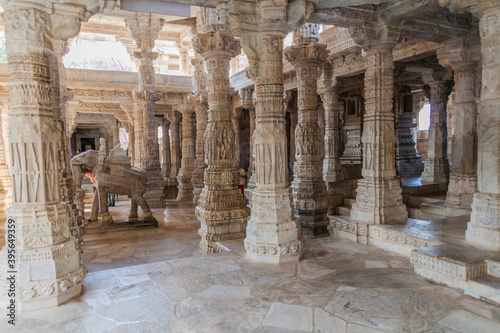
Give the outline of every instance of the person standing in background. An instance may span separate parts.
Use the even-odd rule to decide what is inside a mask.
[[[236,162],[236,168],[238,172],[239,186],[244,199],[244,190],[245,186],[246,174],[245,170],[242,168],[241,167],[239,162]]]

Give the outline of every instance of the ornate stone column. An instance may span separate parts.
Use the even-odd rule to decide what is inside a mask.
[[[181,167],[177,177],[179,185],[178,197],[177,201],[193,201],[193,186],[191,182],[195,160],[195,145],[192,128],[193,124],[192,122],[193,104],[191,104],[187,100],[182,108],[182,154]]]
[[[255,107],[253,95],[254,95],[253,90],[248,89],[244,89],[239,91],[242,102],[242,107],[248,110],[250,119],[250,139],[249,146],[250,154],[249,167],[248,174],[250,175],[249,180],[245,189],[245,199],[249,202],[251,199],[252,189],[256,187],[255,176],[255,169],[254,165],[255,161],[253,145],[254,140],[253,137],[255,129]]]
[[[328,62],[324,62],[322,70],[322,75],[320,78],[320,85],[318,91],[323,102],[323,106],[325,110],[325,155],[323,163],[323,178],[329,187],[329,183],[338,183],[343,181],[344,177],[341,169],[340,158],[341,153],[340,142],[340,117],[339,92],[342,82],[332,78],[332,71]]]
[[[304,1],[283,1],[270,3],[260,1],[251,3],[231,0],[217,2],[217,12],[222,19],[228,20],[231,25],[231,32],[241,36],[242,45],[250,65],[248,72],[255,84],[256,127],[253,135],[254,145],[256,188],[252,190],[251,209],[251,217],[248,223],[245,247],[250,258],[258,261],[276,263],[298,261],[302,250],[302,243],[298,238],[297,224],[292,215],[292,200],[290,190],[287,186],[287,146],[283,107],[283,39],[288,32],[301,26],[313,10],[313,5]]]
[[[134,54],[136,58],[140,59],[140,63],[138,72],[139,76],[139,91],[134,92],[134,96],[137,109],[135,123],[136,130],[135,137],[137,142],[135,151],[136,159],[140,151],[141,155],[139,161],[141,169],[145,171],[148,177],[148,186],[145,196],[151,208],[160,208],[165,207],[164,196],[163,192],[165,185],[161,171],[161,167],[159,159],[158,136],[158,131],[154,115],[155,109],[155,102],[160,99],[160,95],[155,92],[155,74],[153,65],[153,61],[157,59],[158,54],[152,51],[159,32],[163,26],[164,21],[153,14],[137,12],[135,17],[127,19],[127,23],[132,35],[141,51]],[[140,129],[142,123],[142,134]]]
[[[452,144],[453,149],[451,173],[446,200],[446,205],[456,207],[470,209],[472,204],[473,196],[477,189],[477,145],[475,87],[476,73],[480,56],[480,50],[479,45],[470,47],[468,40],[458,39],[438,49],[438,57],[441,64],[452,68],[454,73],[455,93]]]
[[[163,177],[167,179],[170,175],[171,164],[170,141],[170,137],[169,133],[170,123],[166,118],[163,119],[162,130],[162,166],[161,168]]]
[[[295,152],[296,160],[294,168],[294,178],[292,184],[293,196],[296,216],[302,224],[302,235],[321,237],[330,235],[327,227],[329,223],[327,218],[328,200],[326,193],[326,185],[323,179],[323,162],[322,149],[323,139],[318,121],[317,100],[317,69],[327,58],[326,45],[313,42],[295,45],[285,49],[285,56],[295,69],[297,74],[298,86],[297,106],[298,110],[298,122],[295,132],[296,147]],[[307,24],[293,33],[311,38],[308,33],[312,29],[313,24]],[[312,39],[316,41],[320,39]]]
[[[231,115],[231,119],[234,131],[235,131],[235,146],[236,150],[235,154],[237,163],[238,162],[240,162],[240,121],[241,113],[242,113],[241,109],[233,109]]]
[[[296,151],[295,133],[298,121],[297,104],[296,94],[292,91],[286,91],[284,97],[284,108],[285,115],[288,110],[290,117],[290,124],[289,137],[288,143],[289,147],[288,162],[288,184],[292,183],[294,176],[294,167],[296,159],[295,149]]]
[[[205,161],[207,165],[204,176],[205,185],[201,193],[196,210],[196,214],[201,224],[199,232],[201,239],[199,250],[201,254],[209,254],[222,251],[217,241],[244,237],[246,223],[249,213],[238,186],[238,173],[235,167],[235,135],[231,122],[231,98],[229,88],[229,73],[230,59],[240,53],[241,49],[239,44],[219,22],[211,20],[213,16],[213,10],[202,8],[201,13],[205,33],[199,33],[193,39],[193,44],[195,51],[201,54],[206,62],[208,83],[208,122],[205,137]]]
[[[75,222],[69,204],[65,202],[60,184],[61,180],[59,150],[60,130],[56,127],[54,107],[59,103],[60,93],[52,86],[50,67],[53,54],[50,38],[60,38],[58,31],[63,30],[66,36],[74,36],[79,32],[80,20],[102,9],[96,1],[90,5],[83,1],[77,4],[46,1],[5,1],[1,2],[3,9],[3,23],[5,27],[10,93],[10,118],[9,144],[11,148],[10,168],[13,187],[13,205],[7,209],[8,226],[15,226],[15,241],[6,234],[6,245],[0,253],[0,258],[4,264],[0,266],[0,298],[6,299],[8,287],[7,271],[15,271],[16,281],[16,303],[20,311],[34,310],[59,305],[80,294],[85,274],[75,239],[71,235],[70,228]],[[16,255],[11,267],[7,265],[9,244],[15,244]]]
[[[51,77],[52,85],[53,115],[56,129],[59,135],[58,146],[58,150],[60,181],[62,199],[67,205],[71,216],[70,220],[70,233],[76,239],[78,250],[82,253],[84,228],[83,221],[84,215],[83,208],[80,213],[75,203],[83,201],[83,190],[79,191],[75,194],[73,177],[69,162],[71,157],[71,149],[67,144],[69,137],[66,137],[66,104],[68,97],[66,76],[66,72],[62,57],[68,52],[68,40],[72,34],[68,35],[68,31],[64,25],[52,32],[52,44],[54,53],[51,59]],[[68,12],[64,12],[60,14],[55,13],[55,17],[60,16],[61,20],[63,19],[74,20],[79,14],[78,8],[72,15]],[[82,264],[84,259],[80,259]]]
[[[193,193],[193,202],[197,204],[203,187],[203,177],[205,166],[204,136],[207,126],[208,117],[207,112],[208,107],[207,102],[207,98],[206,81],[207,81],[203,58],[198,54],[196,54],[195,59],[191,60],[194,67],[193,83],[194,93],[192,97],[195,109],[196,119],[196,159],[192,179],[192,183],[194,188]]]
[[[171,126],[170,128],[171,134],[170,138],[171,164],[170,176],[167,183],[167,186],[172,187],[177,187],[178,183],[177,182],[177,175],[180,168],[181,163],[180,148],[180,135],[179,137],[180,114],[176,114],[174,111],[174,114],[170,120]]]
[[[367,23],[362,27],[349,28],[351,35],[355,42],[363,47],[366,52],[365,93],[365,109],[362,140],[363,146],[363,158],[362,179],[358,180],[356,202],[352,205],[351,217],[356,220],[376,224],[383,224],[403,222],[407,221],[407,213],[406,208],[402,201],[402,191],[400,181],[396,178],[395,159],[395,137],[393,107],[393,92],[394,88],[392,47],[399,41],[402,31],[397,28],[389,27],[381,23]]]
[[[468,224],[466,238],[470,243],[496,251],[500,251],[500,165],[499,161],[500,141],[500,96],[498,92],[500,88],[499,84],[500,70],[500,33],[500,7],[497,1],[485,1],[482,5],[480,13],[480,27],[482,63],[482,80],[480,114],[480,119],[478,131],[479,138],[478,151],[478,190],[473,197],[471,220]]]
[[[446,112],[448,99],[453,87],[453,82],[449,80],[451,77],[451,70],[446,69],[434,70],[429,71],[423,75],[423,80],[429,87],[428,92],[428,96],[431,107],[431,116],[429,132],[428,156],[425,161],[424,170],[422,174],[422,183],[438,183],[447,184],[449,175],[449,163],[447,155],[447,144],[448,136],[446,122]]]
[[[322,68],[321,75],[318,81],[318,92],[323,102],[323,106],[325,110],[325,134],[324,138],[325,146],[325,154],[323,162],[323,178],[326,182],[329,204],[329,213],[335,213],[336,206],[343,204],[344,196],[340,193],[340,189],[344,187],[343,185],[344,177],[340,163],[341,149],[341,134],[340,115],[343,111],[339,102],[339,91],[343,82],[339,79],[333,77],[333,72],[329,62],[324,62]]]

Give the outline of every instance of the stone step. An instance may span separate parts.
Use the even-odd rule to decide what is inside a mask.
[[[420,219],[420,220],[431,221],[447,218],[445,216],[423,213],[419,208],[415,208],[407,207],[408,215],[409,218]]]
[[[446,201],[439,201],[437,202],[429,202],[421,204],[420,209],[422,213],[443,216],[447,217],[460,216],[470,214],[471,210],[462,209],[451,207],[446,206]]]
[[[347,206],[352,206],[352,204],[356,202],[356,199],[354,198],[344,198],[344,205]]]
[[[438,197],[439,198],[434,197],[418,196],[409,196],[407,206],[414,208],[420,208],[420,206],[424,203],[430,203],[439,202],[443,200],[442,198]]]
[[[455,245],[447,244],[441,244],[417,249],[411,252],[411,261],[417,274],[440,283],[451,284],[452,280],[467,281],[472,280],[487,274],[487,263],[482,257],[481,253],[472,249],[460,247]]]
[[[416,196],[418,195],[422,195],[435,194],[447,190],[446,185],[447,184],[426,184],[422,185],[414,186],[403,187],[402,189],[402,193]]]
[[[424,238],[425,234],[418,233],[414,234],[406,228],[402,226],[390,225],[377,225],[364,223],[353,220],[348,216],[332,216],[330,219],[331,234],[360,243],[374,246],[405,256],[410,257],[413,250],[424,247],[440,244],[441,242],[434,239]]]
[[[500,260],[496,260],[486,259],[487,266],[487,270],[488,274],[494,276],[498,278],[500,278]]]
[[[464,288],[464,293],[470,295],[474,297],[482,300],[486,300],[497,305],[500,305],[500,277],[494,276],[489,274],[468,282],[466,286],[470,288]]]
[[[339,215],[350,215],[351,206],[337,206],[336,209],[336,213]]]

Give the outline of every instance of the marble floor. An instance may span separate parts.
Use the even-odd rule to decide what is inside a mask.
[[[20,314],[15,332],[204,332],[343,332],[353,333],[390,332],[500,332],[500,308],[464,295],[446,287],[437,285],[415,275],[408,259],[379,249],[337,238],[306,239],[303,259],[298,263],[275,265],[256,263],[246,257],[242,239],[222,243],[231,251],[202,257],[198,252],[198,227],[193,204],[169,201],[165,221],[159,228],[84,235],[84,259],[88,271],[82,296],[56,308]],[[163,222],[163,210],[155,210],[155,216]],[[0,323],[0,332],[9,332],[5,325],[3,319]],[[118,206],[111,211],[126,211],[126,207]]]

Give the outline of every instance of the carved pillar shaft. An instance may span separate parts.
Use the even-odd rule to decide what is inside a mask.
[[[367,68],[365,74],[365,109],[362,140],[363,146],[363,163],[362,174],[363,178],[358,181],[356,201],[353,205],[350,216],[356,220],[377,224],[382,224],[402,222],[407,221],[407,213],[406,208],[402,201],[402,191],[400,181],[396,178],[395,159],[395,137],[393,107],[393,68],[392,43],[386,44],[373,40],[373,44],[368,46],[366,50],[366,58]]]
[[[429,132],[429,136],[428,155],[425,161],[424,171],[422,175],[422,183],[446,183],[449,175],[449,163],[447,155],[447,144],[448,136],[446,122],[448,97],[452,89],[452,85],[447,81],[433,81],[429,83],[430,90],[429,93],[429,99],[431,107],[431,116]]]
[[[193,110],[191,104],[185,104],[182,109],[182,154],[181,167],[177,177],[179,185],[178,201],[193,201],[193,185],[191,182],[195,160],[195,146],[192,127],[192,114]]]
[[[52,3],[34,5],[29,2],[17,1],[4,4],[3,22],[5,26],[10,94],[10,127],[9,135],[11,180],[13,185],[13,205],[7,209],[8,230],[15,225],[16,262],[14,266],[0,265],[0,298],[7,297],[7,269],[17,271],[16,287],[17,305],[21,311],[38,309],[58,305],[80,294],[85,275],[76,243],[70,232],[70,226],[74,224],[74,218],[69,205],[65,203],[61,189],[61,161],[59,155],[60,130],[56,126],[55,117],[61,115],[54,112],[54,106],[59,103],[60,96],[51,83],[50,61],[53,56],[52,46],[49,40],[49,29],[54,27],[50,13],[53,13]],[[0,254],[1,260],[7,264],[7,250],[9,246],[5,246]],[[7,244],[13,243],[8,233],[5,240]]]
[[[240,124],[241,110],[235,110],[232,112],[231,119],[232,123],[234,131],[235,131],[235,144],[236,152],[235,150],[236,161],[240,162]]]
[[[294,178],[292,184],[295,212],[302,225],[302,234],[309,236],[321,237],[330,235],[327,227],[329,222],[327,218],[328,200],[326,193],[326,185],[323,179],[323,152],[322,148],[323,142],[323,136],[318,122],[317,99],[317,70],[321,63],[326,60],[326,45],[316,44],[305,44],[300,46],[293,46],[285,50],[285,55],[296,69],[298,85],[297,105],[298,109],[298,121],[295,131],[295,155]]]
[[[198,96],[197,101],[195,105],[196,120],[196,156],[195,167],[193,173],[192,182],[194,187],[193,194],[193,202],[197,203],[203,186],[203,177],[205,166],[204,138],[207,126],[207,105],[202,96]]]
[[[295,132],[297,127],[298,121],[298,115],[296,105],[290,109],[290,137],[289,146],[290,144],[289,152],[290,150],[289,157],[289,166],[288,164],[289,172],[289,182],[290,184],[293,179],[294,175],[293,175],[295,163],[296,161],[296,141]]]
[[[249,211],[246,207],[238,185],[238,173],[235,167],[236,160],[235,153],[235,134],[231,122],[231,97],[229,93],[229,75],[230,59],[240,53],[241,48],[238,42],[222,30],[205,34],[197,34],[193,39],[193,44],[196,51],[202,54],[207,68],[208,90],[208,119],[205,137],[205,162],[207,166],[204,175],[204,184],[196,209],[196,214],[201,224],[199,232],[201,239],[199,250],[203,255],[222,251],[217,242],[222,240],[240,238],[244,237],[246,223]]]
[[[175,117],[171,120],[171,125],[170,132],[171,130],[170,142],[171,150],[170,148],[171,154],[171,168],[170,177],[168,183],[169,186],[177,187],[177,176],[180,166],[181,161],[180,156],[179,123],[179,119]]]
[[[248,256],[259,261],[277,263],[295,261],[299,260],[302,249],[302,243],[298,238],[297,225],[292,216],[292,199],[290,190],[287,186],[287,146],[283,107],[283,65],[282,61],[283,35],[257,35],[242,35],[242,41],[245,52],[249,55],[254,77],[256,96],[256,123],[253,138],[253,142],[256,185],[252,192],[251,207],[251,217],[248,223],[245,245]]]
[[[455,93],[455,101],[454,108],[452,145],[453,149],[452,160],[452,167],[446,200],[446,205],[465,208],[470,208],[472,203],[473,195],[477,189],[477,161],[476,157],[477,153],[476,116],[475,89],[475,68],[469,69],[454,69]]]
[[[166,178],[170,176],[171,163],[170,142],[170,138],[169,134],[170,122],[167,120],[165,118],[162,127],[162,161],[162,175]]]
[[[340,159],[340,118],[339,95],[339,89],[335,86],[324,92],[321,95],[325,112],[325,155],[323,163],[323,172],[324,180],[328,183],[333,183],[340,182],[344,180],[343,174],[341,170]]]
[[[500,141],[500,101],[498,79],[500,75],[500,35],[500,6],[496,5],[489,1],[490,8],[485,8],[480,21],[481,50],[482,58],[482,77],[480,121],[478,131],[479,138],[478,151],[478,191],[474,194],[472,207],[471,220],[468,224],[466,238],[470,243],[496,251],[500,251],[500,165],[499,161]]]

